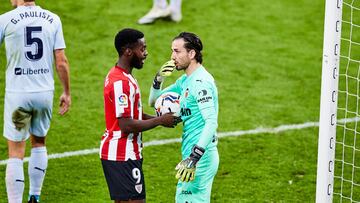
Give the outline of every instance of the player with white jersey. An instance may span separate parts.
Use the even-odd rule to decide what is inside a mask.
[[[64,52],[65,46],[61,22],[59,17],[55,14],[38,6],[35,5],[35,0],[10,0],[15,9],[4,14],[0,15],[0,44],[4,41],[7,61],[6,74],[5,103],[4,110],[4,128],[3,135],[8,140],[9,156],[6,171],[6,182],[8,201],[12,203],[21,203],[24,189],[24,181],[23,160],[25,153],[25,142],[30,136],[32,147],[28,170],[30,182],[29,193],[29,202],[39,202],[41,190],[47,166],[47,152],[45,144],[45,137],[49,129],[52,115],[53,96],[54,92],[53,64],[55,56],[56,69],[63,87],[63,92],[60,98],[60,112],[61,116],[67,112],[71,103],[70,88],[69,67],[67,59]]]
[[[128,28],[120,31],[115,38],[115,47],[118,53],[119,58],[115,66],[111,68],[105,80],[104,89],[104,104],[105,110],[106,130],[102,138],[100,149],[100,156],[111,199],[116,203],[125,202],[140,203],[145,202],[145,189],[144,178],[142,168],[142,132],[160,125],[167,127],[173,127],[179,122],[177,117],[170,113],[159,117],[151,116],[143,113],[142,107],[140,90],[137,82],[132,75],[132,68],[140,69],[142,68],[147,55],[146,45],[143,32]]]

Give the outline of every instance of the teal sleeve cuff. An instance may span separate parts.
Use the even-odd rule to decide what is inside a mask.
[[[156,89],[151,86],[150,91],[149,98],[148,102],[149,106],[153,107],[157,98],[161,95],[162,91],[161,89]]]

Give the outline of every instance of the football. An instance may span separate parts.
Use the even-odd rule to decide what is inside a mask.
[[[178,93],[172,92],[167,92],[163,94],[156,100],[154,107],[155,107],[155,111],[157,116],[160,116],[164,114],[169,112],[173,112],[175,114],[173,115],[179,116],[180,114],[180,96]]]

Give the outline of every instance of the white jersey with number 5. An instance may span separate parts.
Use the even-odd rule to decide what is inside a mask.
[[[6,78],[6,92],[40,92],[54,90],[53,66],[54,54],[54,50],[59,49],[64,49],[65,45],[60,18],[55,14],[38,6],[20,6],[15,9],[4,14],[0,15],[0,45],[4,40],[5,44],[7,61]]]

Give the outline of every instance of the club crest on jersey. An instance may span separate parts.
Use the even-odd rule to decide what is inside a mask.
[[[140,194],[142,191],[142,184],[137,184],[139,185],[135,185],[135,190]]]
[[[121,94],[118,99],[118,102],[119,106],[124,107],[126,108],[128,105],[128,98],[126,94]]]
[[[189,93],[189,89],[187,88],[184,94],[184,97],[187,98]]]

